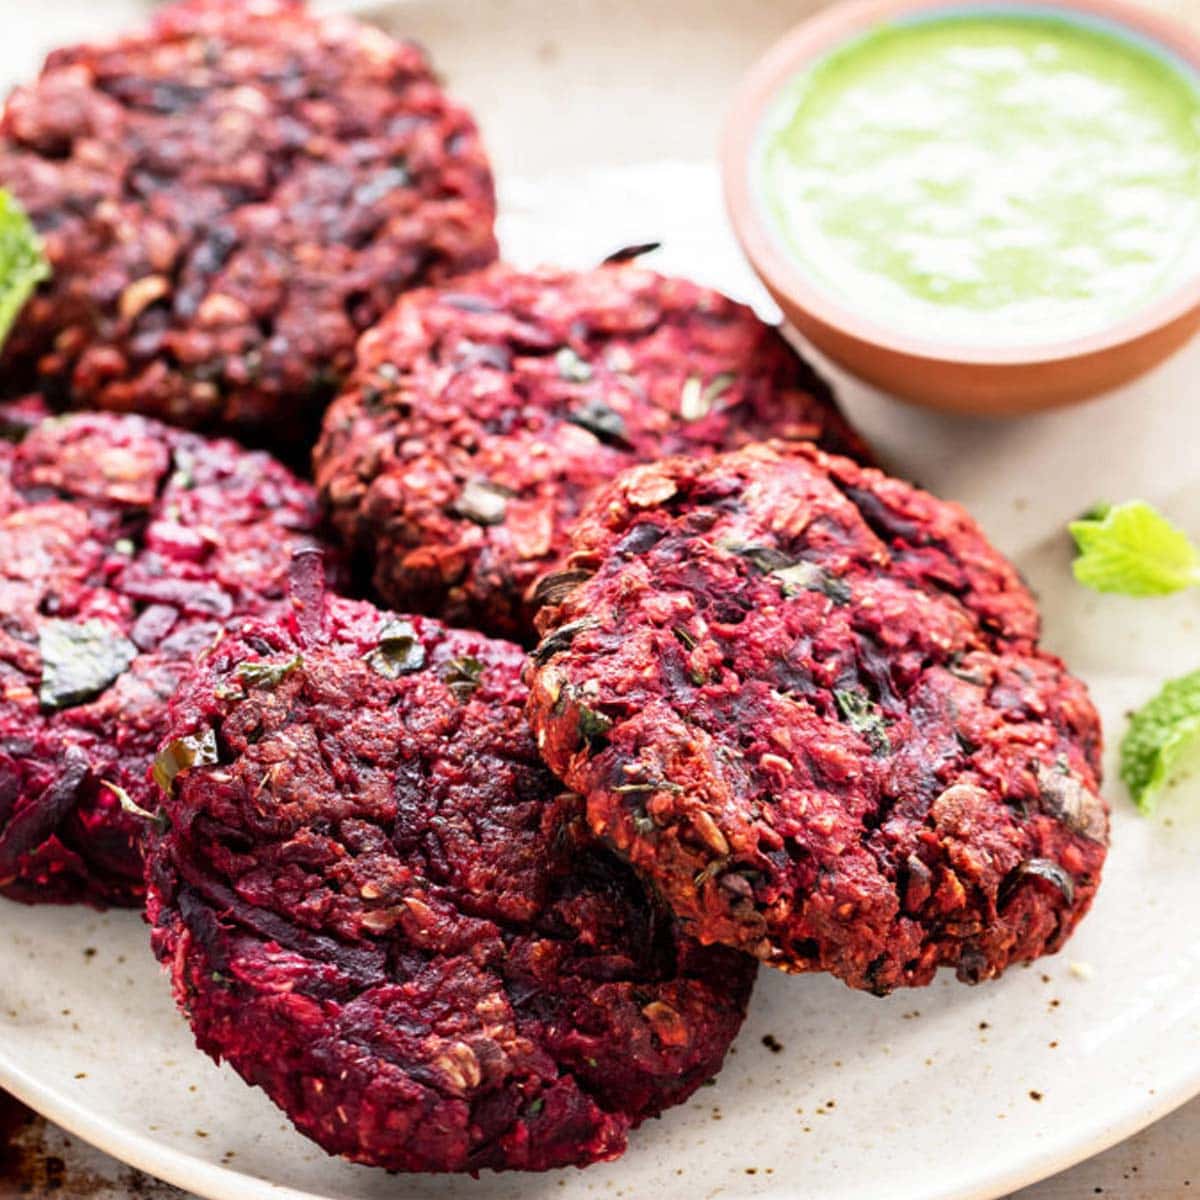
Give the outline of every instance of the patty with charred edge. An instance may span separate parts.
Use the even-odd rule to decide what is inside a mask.
[[[828,388],[775,331],[743,306],[688,281],[661,276],[635,265],[614,263],[589,271],[520,271],[501,265],[443,288],[408,295],[361,341],[354,381],[328,412],[314,462],[318,483],[336,528],[371,570],[377,594],[400,609],[421,611],[496,634],[528,639],[537,602],[531,585],[564,554],[571,524],[595,489],[629,466],[676,453],[709,453],[771,436],[814,440],[832,449],[862,455],[863,447],[838,413]]]
[[[1084,686],[1038,645],[1039,620],[1034,601],[1013,570],[962,509],[876,471],[807,447],[775,443],[705,460],[677,459],[629,471],[596,497],[574,532],[567,564],[571,580],[538,617],[544,640],[532,658],[530,714],[544,758],[569,787],[585,796],[590,827],[650,881],[699,939],[738,947],[785,971],[831,971],[852,986],[879,992],[928,983],[942,964],[972,983],[1059,948],[1092,903],[1106,853],[1109,813],[1099,793],[1101,726]]]
[[[245,622],[205,655],[172,704],[169,737],[157,767],[167,824],[148,856],[153,943],[202,1048],[266,1091],[301,1130],[333,1154],[400,1171],[539,1170],[611,1159],[623,1152],[629,1128],[685,1098],[717,1071],[744,1015],[756,965],[750,957],[688,940],[625,865],[587,836],[576,797],[565,795],[540,761],[523,719],[522,652],[515,646],[350,601],[298,603],[285,622]]]

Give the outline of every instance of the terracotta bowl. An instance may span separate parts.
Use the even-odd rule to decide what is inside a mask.
[[[762,123],[785,85],[810,62],[883,22],[925,12],[998,9],[995,0],[861,0],[833,6],[789,32],[753,67],[740,88],[728,120],[721,153],[726,200],[737,235],[754,268],[791,323],[820,350],[858,376],[895,396],[934,408],[974,413],[1015,414],[1077,402],[1137,377],[1177,349],[1200,328],[1200,277],[1098,334],[1054,344],[974,347],[923,340],[873,322],[822,292],[776,235],[757,195],[753,175]],[[1181,24],[1121,0],[1035,0],[1027,6],[1069,17],[1073,14],[1102,18],[1165,48],[1200,72],[1200,35]]]

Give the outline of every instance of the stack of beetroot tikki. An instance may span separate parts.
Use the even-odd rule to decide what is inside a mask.
[[[0,123],[0,181],[31,214],[53,271],[23,311],[4,350],[0,454],[0,892],[16,900],[146,905],[155,947],[202,1048],[263,1088],[303,1132],[334,1154],[396,1170],[546,1169],[616,1158],[631,1128],[686,1098],[718,1070],[745,1014],[759,961],[793,972],[825,971],[878,994],[928,982],[943,964],[973,983],[1060,947],[1092,902],[1106,852],[1108,815],[1098,795],[1099,722],[1082,686],[1039,646],[1034,600],[964,511],[872,469],[825,385],[774,330],[722,295],[617,258],[589,271],[494,266],[492,181],[472,120],[443,96],[418,50],[350,21],[314,18],[290,0],[186,0],[122,42],[55,53],[39,82],[12,95]],[[295,459],[332,396],[314,454],[315,490],[263,453],[205,435],[232,432]],[[53,406],[111,410],[45,418],[35,392]]]

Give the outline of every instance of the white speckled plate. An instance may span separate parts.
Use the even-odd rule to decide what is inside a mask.
[[[330,1159],[294,1132],[264,1097],[197,1054],[146,947],[145,931],[136,915],[26,909],[0,902],[0,1083],[54,1120],[128,1162],[210,1198],[242,1200],[310,1194],[356,1200],[591,1198],[813,1197],[822,1200],[947,1200],[997,1196],[1097,1152],[1200,1091],[1200,949],[1193,915],[1200,910],[1200,785],[1175,788],[1153,821],[1137,816],[1114,784],[1115,839],[1105,884],[1092,914],[1063,955],[972,991],[945,978],[929,989],[877,1001],[822,978],[792,979],[764,971],[748,1024],[718,1084],[639,1132],[623,1161],[583,1172],[470,1179],[397,1178]],[[621,244],[664,238],[656,265],[690,273],[768,308],[729,237],[708,152],[722,101],[739,69],[803,4],[561,2],[552,12],[533,0],[389,6],[386,17],[423,35],[481,114],[505,177],[502,237],[511,258],[588,264]],[[1096,597],[1072,584],[1062,523],[1096,499],[1145,495],[1200,532],[1200,493],[1194,448],[1200,441],[1200,344],[1132,388],[1077,410],[1004,425],[954,421],[897,406],[841,379],[848,406],[892,468],[968,505],[1026,573],[1044,602],[1047,639],[1090,682],[1115,742],[1125,709],[1150,695],[1165,676],[1200,664],[1200,599],[1136,602]],[[51,22],[10,21],[0,69],[26,70],[37,39],[103,28],[137,4],[44,0]],[[0,16],[26,10],[21,0],[0,0]]]

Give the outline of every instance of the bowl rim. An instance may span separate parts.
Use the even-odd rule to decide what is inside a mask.
[[[809,281],[808,275],[767,226],[756,195],[753,166],[765,115],[787,82],[805,65],[883,22],[944,10],[1037,10],[1105,21],[1160,47],[1200,73],[1200,34],[1178,19],[1125,0],[847,0],[822,10],[788,31],[752,66],[740,85],[727,116],[720,146],[720,164],[728,213],[743,249],[771,292],[786,298],[809,317],[844,336],[909,358],[963,365],[1024,366],[1062,362],[1128,347],[1200,309],[1200,272],[1180,286],[1099,331],[1056,342],[977,345],[912,336],[864,315]]]

